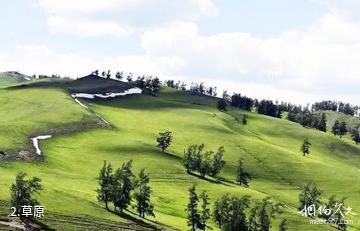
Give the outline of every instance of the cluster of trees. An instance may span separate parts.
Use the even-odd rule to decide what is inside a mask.
[[[316,111],[323,110],[328,110],[341,112],[348,115],[354,116],[355,114],[359,109],[359,107],[357,106],[353,106],[348,103],[331,101],[320,101],[322,102],[317,102],[312,105],[312,109]]]
[[[136,80],[132,82],[132,80],[128,80],[129,82],[134,84],[137,87],[143,90],[143,92],[148,93],[159,93],[160,89],[161,83],[158,77],[148,76],[142,75],[144,76],[138,76]]]
[[[186,89],[186,84],[185,82],[177,81],[176,82],[173,80],[166,80],[165,82],[165,86],[169,87],[174,88],[180,91],[186,91],[187,87]]]
[[[240,108],[246,110],[251,111],[251,109],[253,105],[254,101],[250,98],[246,96],[242,96],[241,94],[236,94],[234,93],[231,97],[231,101],[230,105],[234,107]]]
[[[343,121],[340,123],[337,119],[334,123],[333,127],[332,128],[332,132],[335,136],[339,136],[341,139],[347,132],[347,126],[345,121]]]
[[[341,138],[349,132],[353,141],[357,144],[359,144],[360,143],[360,139],[359,128],[357,127],[352,128],[348,128],[348,127],[345,121],[340,122],[337,120],[336,119],[332,128],[332,132],[335,136],[339,136]]]
[[[280,109],[277,104],[274,104],[273,101],[269,100],[261,100],[260,102],[256,101],[255,104],[256,109],[257,107],[257,112],[260,114],[262,114],[274,117],[280,118],[281,116],[282,111]]]
[[[190,89],[189,89],[192,94],[199,95],[207,95],[216,97],[217,95],[217,87],[211,87],[213,86],[207,87],[205,86],[203,82],[197,83],[192,82],[190,86]]]
[[[277,213],[281,213],[283,205],[281,204],[276,204],[271,201],[269,197],[264,198],[261,202],[257,202],[252,208],[251,205],[250,196],[236,197],[234,196],[230,197],[227,193],[219,199],[215,201],[213,215],[215,221],[222,231],[236,231],[240,230],[247,231],[269,231],[271,228],[271,222]],[[279,230],[286,230],[286,222],[284,219],[279,226]]]
[[[345,198],[341,199],[342,200],[337,200],[335,195],[331,195],[325,203],[322,203],[321,199],[322,191],[312,182],[308,182],[303,188],[299,196],[300,205],[298,209],[305,212],[311,211],[312,213],[306,214],[310,217],[315,218],[316,216],[316,209],[322,207],[328,211],[331,211],[328,213],[324,212],[318,213],[318,217],[325,219],[327,222],[336,224],[338,229],[342,230],[346,230],[347,224],[346,226],[345,217],[346,213],[345,212],[346,207],[344,202]],[[315,207],[314,210],[308,210],[306,209],[312,206]]]
[[[199,196],[197,192],[196,193],[196,188],[194,184],[189,190],[189,200],[186,211],[187,213],[187,224],[190,228],[191,231],[202,230],[206,230],[207,226],[208,227],[207,223],[211,215],[209,207],[210,202],[209,201],[209,197],[205,190]],[[200,203],[201,210],[199,210],[199,201]]]
[[[312,111],[307,107],[306,106],[303,110],[300,106],[292,106],[288,112],[287,119],[294,122],[300,123],[302,126],[307,127],[314,128],[321,131],[325,132],[327,131],[326,124],[326,117],[325,113],[321,113]]]
[[[123,165],[114,172],[110,163],[108,164],[104,160],[104,164],[100,171],[98,179],[99,187],[97,190],[98,195],[97,197],[99,201],[105,204],[105,208],[109,210],[109,203],[112,203],[115,211],[119,211],[122,212],[127,209],[130,205],[133,197],[135,200],[135,206],[140,217],[145,217],[146,215],[155,216],[153,212],[153,206],[150,200],[151,194],[151,189],[149,185],[150,177],[146,174],[144,169],[142,169],[137,177],[133,174],[132,169],[132,162],[131,160],[121,164]]]
[[[219,147],[216,152],[205,150],[205,144],[199,145],[192,145],[188,147],[186,151],[184,151],[183,165],[188,173],[190,173],[194,171],[198,171],[200,173],[200,177],[203,178],[207,175],[214,177],[218,175],[225,164],[225,162],[223,159],[223,155],[225,151],[223,146]]]
[[[142,75],[144,76],[138,76],[136,80],[133,80],[133,73],[130,72],[126,77],[127,83],[132,84],[141,89],[146,93],[159,93],[160,88],[161,84],[160,79],[156,76],[157,77]],[[101,75],[103,78],[107,78],[110,79],[112,75],[111,74],[111,70],[106,70],[108,71],[102,71]],[[120,71],[116,71],[115,78],[119,80],[123,80],[125,76],[124,77],[124,72]],[[99,74],[99,70],[96,70],[91,73],[94,75],[100,76]]]

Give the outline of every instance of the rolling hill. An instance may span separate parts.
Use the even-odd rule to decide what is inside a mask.
[[[219,112],[216,108],[217,98],[191,95],[187,92],[179,92],[169,88],[162,88],[159,96],[133,95],[104,100],[80,100],[89,108],[82,107],[70,97],[69,92],[84,92],[95,93],[99,91],[110,90],[107,84],[114,85],[103,78],[102,83],[94,82],[90,78],[83,80],[75,80],[74,84],[66,81],[48,84],[37,84],[0,90],[0,149],[5,151],[9,156],[0,162],[0,215],[5,218],[8,214],[9,198],[9,187],[18,171],[25,171],[31,176],[39,176],[42,180],[44,190],[38,198],[46,209],[46,215],[40,221],[49,227],[61,230],[151,230],[155,229],[176,230],[187,230],[185,210],[188,198],[188,188],[195,183],[200,191],[205,189],[210,195],[211,203],[226,193],[239,196],[250,195],[253,203],[269,195],[274,201],[285,203],[285,212],[276,216],[272,228],[276,231],[280,219],[286,217],[290,230],[336,230],[328,225],[310,225],[309,220],[298,213],[298,196],[302,187],[309,181],[315,182],[323,192],[324,199],[335,193],[339,198],[347,196],[346,203],[356,212],[360,211],[360,186],[358,178],[360,171],[360,147],[343,139],[337,138],[330,134],[304,128],[298,124],[288,121],[231,108],[227,113]],[[143,167],[150,174],[156,218],[142,220],[129,212],[127,217],[120,217],[105,210],[96,200],[97,177],[104,160],[111,162],[114,167],[118,167],[127,160],[133,160],[135,174]],[[225,167],[220,175],[222,180],[218,182],[203,180],[196,176],[187,174],[182,165],[183,152],[190,144],[205,144],[208,149],[216,150],[220,145],[225,147]],[[25,151],[35,155],[29,137],[40,134],[52,134],[53,138],[40,142],[44,157],[41,161],[15,161],[11,158]],[[248,187],[242,187],[234,183],[236,162],[240,158],[244,159],[247,169],[255,176]],[[155,140],[158,133],[166,130],[173,131],[174,140],[168,151],[164,154],[157,148]],[[308,157],[303,157],[299,150],[300,145],[306,136],[312,142],[311,153]],[[234,118],[244,114],[248,114],[248,125],[242,127]],[[121,83],[114,91],[129,89],[128,85]],[[96,115],[99,115],[111,124],[111,128],[103,124]],[[360,230],[360,224],[354,223],[347,230]],[[211,222],[213,229],[218,230],[215,224]],[[356,220],[356,215],[348,218]]]
[[[6,72],[1,72],[0,75],[0,88],[6,87],[29,81],[30,81],[34,78],[31,77],[15,71],[10,71]]]

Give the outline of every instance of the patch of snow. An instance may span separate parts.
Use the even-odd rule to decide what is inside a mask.
[[[31,79],[29,78],[25,76],[24,75],[24,79],[28,81]]]
[[[41,135],[43,136],[39,136],[32,138],[33,146],[35,147],[36,151],[37,154],[40,155],[41,155],[42,152],[41,151],[39,147],[39,140],[41,140],[48,139],[52,137],[51,135]]]
[[[104,118],[97,114],[95,114],[97,117],[105,123],[109,125],[110,125],[110,123],[104,119]]]
[[[74,98],[75,102],[76,102],[83,107],[88,108],[87,106],[82,103],[76,98]]]
[[[81,98],[94,99],[95,97],[102,98],[113,98],[118,96],[122,96],[134,94],[141,94],[142,92],[143,91],[139,88],[132,88],[120,93],[110,93],[98,94],[80,93],[75,93],[71,95],[74,98]]]

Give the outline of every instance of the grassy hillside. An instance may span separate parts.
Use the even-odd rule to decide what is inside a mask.
[[[288,221],[289,230],[335,230],[327,225],[310,225],[309,220],[300,216],[296,211],[300,189],[307,181],[312,180],[322,189],[326,198],[335,193],[339,197],[349,197],[346,201],[356,212],[360,211],[360,187],[358,179],[360,162],[360,148],[353,144],[315,130],[304,128],[296,123],[233,109],[226,113],[219,112],[215,107],[216,101],[209,97],[191,96],[186,93],[163,89],[159,97],[143,96],[129,96],[110,100],[88,101],[91,110],[102,116],[113,125],[113,129],[96,128],[79,133],[71,133],[41,142],[41,146],[45,154],[45,160],[41,162],[1,162],[0,179],[0,198],[9,201],[9,187],[18,171],[26,171],[32,176],[38,176],[43,180],[44,190],[39,199],[46,209],[46,216],[42,221],[46,224],[62,230],[96,229],[127,228],[142,230],[145,228],[129,224],[131,221],[108,212],[96,201],[97,176],[104,159],[110,161],[114,167],[119,167],[124,161],[132,159],[135,173],[144,168],[150,173],[153,192],[152,199],[155,205],[156,219],[151,219],[150,223],[156,222],[169,229],[186,230],[186,208],[188,194],[187,190],[193,183],[197,184],[199,191],[207,189],[212,202],[225,193],[236,195],[250,195],[254,201],[269,195],[276,201],[286,203],[286,209],[273,223],[273,230],[277,230],[279,219],[285,216]],[[91,121],[93,114],[77,104],[61,90],[43,89],[24,89],[20,90],[0,91],[0,99],[5,106],[0,108],[1,149],[12,150],[28,147],[27,137],[31,134],[67,128],[70,125],[80,126],[81,121]],[[223,144],[225,151],[226,166],[220,175],[225,181],[218,183],[202,180],[195,176],[186,174],[182,166],[183,150],[190,145],[204,143],[213,151]],[[244,159],[246,167],[255,177],[248,189],[231,183],[234,179],[235,164],[240,157]],[[167,153],[163,153],[156,147],[155,140],[158,132],[169,130],[174,133],[174,141]],[[300,143],[307,136],[313,145],[309,157],[303,157],[299,151]],[[233,118],[245,113],[249,116],[248,125],[243,127]],[[360,225],[356,223],[348,230],[359,230]],[[7,214],[6,203],[1,206],[3,215]],[[348,217],[352,219],[356,222],[356,217]],[[212,227],[217,230],[216,226],[212,223]]]

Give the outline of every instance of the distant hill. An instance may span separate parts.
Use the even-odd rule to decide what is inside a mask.
[[[33,78],[27,75],[20,73],[16,71],[9,71],[5,72],[0,72],[0,88],[6,87],[29,81],[33,79]]]
[[[67,88],[72,92],[93,93],[91,94],[106,93],[113,93],[122,92],[130,88],[130,86],[128,83],[112,79],[108,79],[92,74],[90,74],[90,75],[79,78],[69,83],[68,84]]]
[[[78,93],[89,93],[93,94],[108,93],[116,93],[124,91],[132,87],[128,83],[112,79],[108,79],[92,74],[79,78],[75,80],[61,79],[52,79],[50,78],[31,83],[27,84],[23,84],[15,87],[16,88],[35,88],[33,87],[42,88],[62,88],[67,90],[71,93],[77,92]]]

